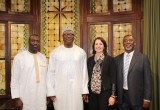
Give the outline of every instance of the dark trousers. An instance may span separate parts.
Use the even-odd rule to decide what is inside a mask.
[[[111,90],[102,90],[100,94],[96,94],[90,91],[89,98],[89,110],[112,110],[109,108],[112,108],[108,106],[108,102],[109,98],[111,95]]]
[[[133,106],[131,105],[129,97],[128,92],[127,90],[123,90],[123,101],[122,105],[119,106],[119,109],[122,110],[147,110],[145,109],[141,106]]]

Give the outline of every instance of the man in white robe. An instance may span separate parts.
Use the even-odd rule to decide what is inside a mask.
[[[15,101],[15,106],[24,110],[46,110],[46,80],[47,66],[46,57],[42,54],[39,52],[38,52],[40,40],[38,35],[34,34],[29,37],[29,49],[25,51],[23,51],[17,54],[14,58],[12,69],[11,82],[11,91],[12,99],[16,100]]]
[[[62,45],[58,47],[52,52],[51,51],[48,69],[47,78],[47,95],[53,102],[55,110],[83,110],[83,98],[85,102],[86,100],[87,102],[88,87],[88,77],[86,59],[86,54],[84,50],[77,46],[73,44],[74,38],[74,34],[72,29],[68,27],[64,29],[63,36],[64,45]]]

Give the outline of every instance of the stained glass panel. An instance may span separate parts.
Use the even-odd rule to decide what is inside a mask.
[[[30,10],[30,0],[11,0],[11,11],[14,12],[29,12]]]
[[[125,23],[121,24],[114,24],[113,27],[113,39],[114,49],[113,47],[114,54],[113,52],[114,56],[116,56],[122,53],[123,51],[124,53],[123,42],[123,37],[126,35],[132,35],[132,24],[130,23]]]
[[[5,95],[6,94],[6,90],[5,77],[5,60],[1,60],[4,59],[5,59],[5,24],[1,23],[0,24],[0,59],[1,57],[0,64],[0,95]]]
[[[92,54],[92,48],[93,40],[97,37],[103,37],[108,45],[108,24],[103,24],[101,25],[90,25],[90,37],[91,35],[90,39],[91,43],[90,44],[90,54]]]
[[[78,45],[80,45],[80,32],[79,27],[80,29],[79,20],[79,0],[60,0],[62,1],[56,0],[42,0],[42,20],[41,18],[42,26],[42,34],[41,32],[42,38],[42,42],[41,49],[43,53],[47,56],[47,58],[49,57],[49,53],[56,47],[62,44],[63,44],[62,34],[63,32],[64,27],[69,26],[73,28],[75,35],[75,39],[74,43]]]
[[[5,73],[5,60],[0,60],[0,95],[5,95],[6,93],[6,86],[5,81],[6,83],[5,78],[6,74]]]
[[[104,13],[109,14],[108,9],[108,0],[90,0],[90,13]]]
[[[6,11],[5,0],[0,0],[0,11]]]
[[[5,24],[0,23],[0,58],[5,58]]]
[[[11,24],[11,57],[14,57],[18,52],[24,50],[22,49],[27,49],[29,33],[29,25],[27,24]]]
[[[116,12],[121,12],[128,11],[132,11],[132,0],[113,0],[113,11]]]

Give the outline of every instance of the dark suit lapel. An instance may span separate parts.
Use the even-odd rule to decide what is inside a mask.
[[[131,70],[136,62],[137,58],[137,55],[135,51],[131,60],[131,61],[128,72],[129,74]]]
[[[90,67],[92,70],[93,72],[93,68],[95,64],[94,57],[93,55],[90,65]],[[90,78],[92,76],[92,72],[90,72]]]
[[[121,61],[120,65],[120,69],[122,70],[120,70],[123,76],[123,69],[124,65],[123,67],[124,63],[124,52],[120,57],[120,63]]]

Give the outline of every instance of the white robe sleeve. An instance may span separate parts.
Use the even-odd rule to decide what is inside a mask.
[[[47,96],[55,96],[55,58],[54,54],[51,54],[50,56],[48,68],[47,77]]]
[[[20,96],[19,89],[20,85],[19,84],[20,70],[21,70],[20,65],[21,67],[20,62],[18,57],[15,57],[13,61],[12,69],[11,80],[11,91],[12,99],[17,98],[21,97]]]
[[[83,74],[82,79],[83,77],[82,82],[82,87],[83,85],[82,90],[82,94],[88,94],[89,93],[88,88],[88,78],[87,65],[87,58],[85,52],[84,53],[82,61],[82,72]]]

